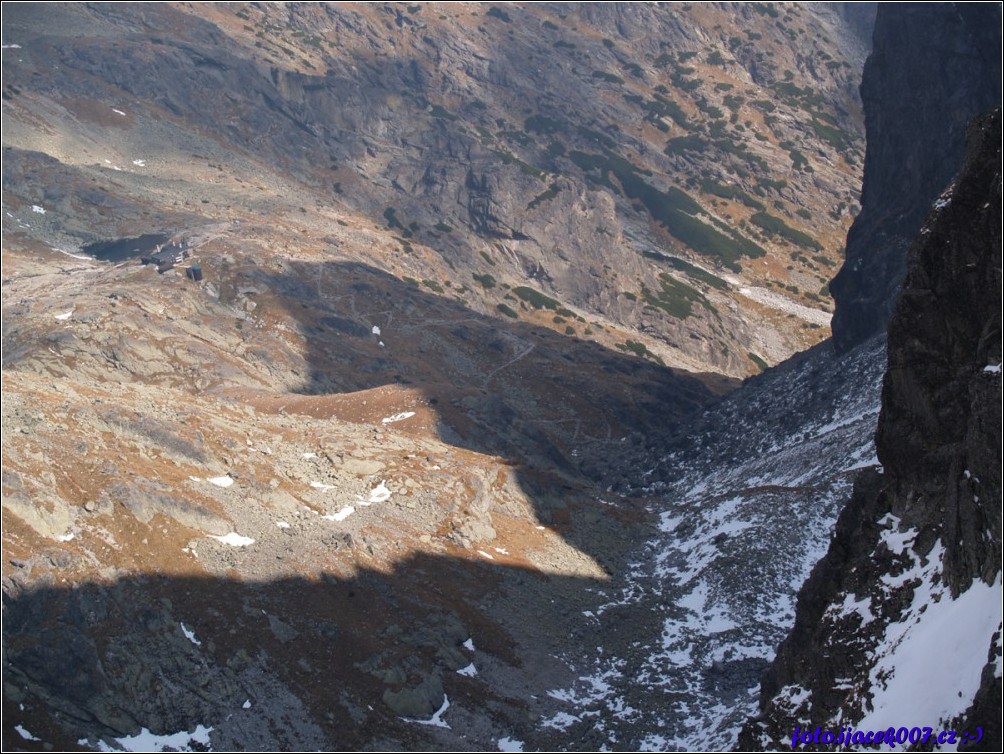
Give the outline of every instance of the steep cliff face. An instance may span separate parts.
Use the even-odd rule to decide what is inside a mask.
[[[953,728],[972,736],[981,728],[979,748],[1000,749],[1001,626],[1001,114],[999,109],[971,125],[966,161],[956,181],[937,199],[910,252],[906,281],[889,326],[888,364],[876,442],[882,473],[864,472],[856,482],[853,498],[840,516],[833,543],[800,592],[795,626],[762,683],[761,716],[745,725],[740,746],[769,749],[790,741],[795,728],[884,730],[890,726]]]
[[[847,237],[846,263],[829,286],[836,306],[832,323],[833,337],[838,348],[846,349],[885,329],[904,275],[906,253],[925,216],[926,208],[952,179],[964,152],[966,126],[972,118],[1001,102],[1000,43],[1001,10],[998,4],[927,4],[882,6],[878,11],[875,23],[872,53],[867,61],[861,87],[866,116],[867,141],[861,211]]]

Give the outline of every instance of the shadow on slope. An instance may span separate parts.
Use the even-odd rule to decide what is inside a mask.
[[[292,578],[263,583],[205,577],[133,576],[106,583],[92,582],[76,586],[26,587],[23,570],[4,582],[5,701],[4,749],[41,747],[41,741],[65,750],[137,734],[142,727],[160,735],[212,727],[211,746],[217,750],[270,749],[388,750],[495,748],[499,738],[536,739],[544,746],[558,731],[534,733],[542,716],[554,710],[545,692],[567,682],[568,670],[554,655],[579,637],[569,635],[563,618],[593,581],[502,567],[489,562],[418,556],[399,563],[392,574],[364,568],[353,578]],[[448,698],[447,728],[421,725],[404,717],[428,721]],[[505,632],[521,625],[520,646]],[[39,741],[14,733],[15,724]]]
[[[628,488],[629,470],[616,467],[627,451],[657,441],[716,399],[707,382],[722,390],[735,382],[716,375],[693,376],[556,332],[538,323],[555,317],[555,312],[522,304],[514,295],[507,303],[521,312],[519,321],[487,316],[471,310],[459,299],[433,294],[365,264],[341,262],[311,263],[290,261],[281,276],[254,269],[246,271],[250,280],[271,291],[288,314],[296,319],[306,340],[305,358],[311,372],[298,391],[310,395],[354,392],[393,384],[418,390],[440,418],[438,432],[442,441],[483,454],[501,457],[514,464],[523,490],[535,502],[539,519],[549,523],[568,491],[598,481]],[[567,318],[580,331],[589,326]]]

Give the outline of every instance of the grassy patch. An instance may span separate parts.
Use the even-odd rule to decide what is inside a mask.
[[[632,353],[642,358],[648,358],[663,364],[663,360],[655,354],[648,350],[643,343],[631,340],[625,342],[616,344],[616,347],[620,350]]]
[[[494,277],[490,274],[486,274],[480,275],[472,272],[472,277],[476,282],[480,283],[483,288],[487,290],[495,287],[496,281]]]
[[[433,105],[430,113],[434,118],[438,118],[453,121],[457,120],[457,116],[452,114],[440,105]]]
[[[678,257],[670,256],[662,259],[666,261],[675,269],[685,273],[688,277],[720,290],[726,290],[730,287],[725,280],[709,272]]]
[[[507,305],[503,303],[499,303],[496,307],[497,311],[508,317],[515,319],[518,319],[518,313],[513,309]]]
[[[722,233],[693,216],[702,213],[702,207],[688,193],[671,186],[665,192],[646,182],[638,173],[638,169],[629,162],[615,155],[600,155],[572,152],[569,158],[587,172],[597,170],[601,173],[596,182],[617,191],[616,185],[611,181],[611,175],[616,178],[625,197],[640,201],[655,221],[663,225],[669,233],[701,254],[720,258],[726,266],[737,272],[741,270],[738,263],[740,256],[759,257],[766,253],[762,248],[748,239],[730,230]]]
[[[664,272],[660,276],[660,291],[652,292],[646,287],[642,286],[642,297],[648,304],[665,312],[674,318],[685,319],[693,314],[693,303],[698,302],[710,310],[714,309],[709,301],[696,289],[674,278]]]
[[[714,195],[719,197],[738,201],[745,205],[754,209],[762,211],[766,209],[765,205],[747,194],[736,186],[722,184],[710,179],[703,179],[700,184],[701,191],[705,193]]]
[[[518,166],[521,172],[539,179],[543,179],[545,175],[543,171],[523,161],[508,151],[501,149],[492,150],[497,156],[501,158],[504,164],[514,164]]]
[[[560,308],[560,302],[532,288],[525,286],[520,286],[512,289],[513,294],[529,304],[536,309],[546,309],[556,311]]]
[[[819,251],[823,248],[817,241],[807,234],[788,225],[782,219],[765,212],[756,212],[750,218],[750,222],[764,230],[770,237],[779,236],[796,245]]]
[[[748,356],[749,358],[759,369],[762,372],[768,369],[769,365],[761,358],[755,354],[749,351]]]

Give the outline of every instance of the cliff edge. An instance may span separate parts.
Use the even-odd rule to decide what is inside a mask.
[[[887,370],[876,442],[882,472],[866,471],[857,478],[853,497],[840,516],[832,545],[799,593],[795,625],[761,684],[761,715],[745,724],[738,743],[742,749],[775,749],[783,745],[829,748],[833,743],[793,739],[794,730],[839,732],[850,724],[854,731],[923,728],[956,730],[959,749],[999,750],[1001,745],[1001,169],[1001,113],[999,109],[975,120],[968,131],[968,151],[957,180],[935,201],[909,253],[906,279],[889,326]]]

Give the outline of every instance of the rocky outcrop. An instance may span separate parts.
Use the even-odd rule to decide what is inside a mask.
[[[800,591],[795,626],[762,682],[761,715],[743,728],[740,747],[771,749],[790,741],[794,728],[839,730],[849,724],[865,729],[920,725],[982,732],[981,750],[1000,748],[1001,422],[1001,114],[999,110],[975,121],[969,132],[969,152],[958,179],[935,203],[910,253],[906,281],[889,327],[888,364],[876,442],[883,473],[867,472],[858,478],[852,500],[842,512],[831,548]],[[931,704],[906,682],[922,658],[924,679],[938,688]],[[933,637],[936,653],[909,654]],[[928,718],[912,720],[900,719],[909,713]]]
[[[965,129],[972,118],[1001,102],[1001,13],[999,4],[929,4],[880,6],[875,22],[873,49],[865,67],[861,90],[866,117],[866,152],[861,210],[848,235],[845,264],[830,285],[836,307],[832,324],[834,343],[844,350],[883,330],[888,321],[905,272],[905,255],[925,216],[927,208],[952,178],[964,153]]]

